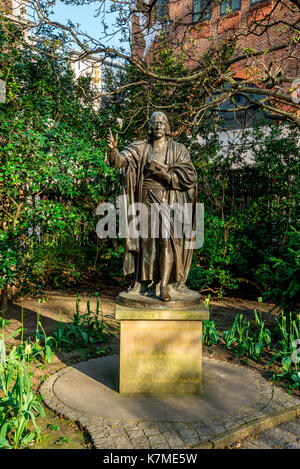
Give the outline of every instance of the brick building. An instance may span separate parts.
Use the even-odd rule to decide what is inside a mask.
[[[300,84],[300,77],[299,54],[300,50],[299,39],[299,9],[294,1],[286,0],[281,2],[277,0],[186,0],[144,0],[142,8],[138,8],[133,12],[132,27],[132,54],[151,65],[156,48],[162,35],[168,38],[174,51],[184,53],[186,58],[185,62],[188,68],[198,70],[203,66],[203,57],[233,39],[237,42],[232,58],[232,63],[230,67],[234,80],[252,80],[253,86],[289,94],[291,87]],[[281,103],[282,109],[289,109],[289,104]],[[282,80],[281,77],[288,77],[288,80]],[[258,56],[257,51],[263,51]]]
[[[196,67],[198,59],[213,46],[217,46],[230,37],[234,36],[238,37],[237,53],[249,48],[256,50],[266,50],[272,48],[289,39],[293,31],[289,24],[296,28],[300,21],[299,10],[293,2],[281,2],[274,0],[226,0],[221,2],[217,0],[156,0],[154,8],[150,9],[150,14],[137,12],[133,17],[132,39],[133,53],[150,61],[152,56],[155,44],[159,35],[163,30],[168,35],[175,49],[182,50],[184,46],[193,50],[193,58],[189,64],[191,68]],[[299,64],[294,52],[293,57],[289,56],[287,67],[293,76],[299,76],[300,72]],[[266,55],[267,61],[284,59],[287,54],[283,49]],[[146,0],[144,4],[151,5],[151,0]],[[145,46],[149,47],[145,55]],[[245,75],[245,71],[240,71],[241,75]],[[140,20],[143,15],[147,20]],[[297,49],[299,57],[299,46]]]

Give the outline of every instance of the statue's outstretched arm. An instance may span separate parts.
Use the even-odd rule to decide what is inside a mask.
[[[117,147],[118,145],[118,133],[115,138],[112,134],[111,129],[109,129],[109,134],[107,138],[107,142],[109,149],[106,160],[107,164],[114,167],[115,169],[119,169],[127,166],[128,162],[126,157],[120,153]]]
[[[108,160],[107,162],[111,167],[112,165],[115,169],[119,169],[127,166],[128,165],[128,161],[126,157],[119,152],[117,148],[116,149],[110,150],[109,151],[107,155],[108,156]]]

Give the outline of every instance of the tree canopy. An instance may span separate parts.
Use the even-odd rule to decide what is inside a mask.
[[[298,102],[295,81],[299,67],[299,2],[290,0],[274,1],[271,6],[265,7],[263,2],[255,2],[249,5],[248,11],[235,16],[230,2],[222,2],[222,12],[219,0],[211,0],[204,2],[197,2],[174,0],[163,2],[156,0],[138,0],[134,1],[118,0],[99,0],[95,9],[99,22],[99,35],[93,38],[80,27],[69,22],[61,23],[52,19],[52,1],[29,0],[29,10],[34,21],[31,30],[34,35],[51,31],[63,37],[69,46],[81,52],[82,59],[99,53],[99,61],[107,57],[117,59],[134,67],[139,74],[139,78],[123,85],[127,88],[140,85],[164,87],[171,94],[175,93],[180,96],[184,87],[189,86],[191,99],[186,103],[189,111],[189,121],[196,125],[207,112],[218,111],[223,102],[230,100],[232,109],[239,111],[260,107],[270,115],[295,122],[300,125],[297,109]],[[186,68],[184,72],[179,68],[171,73],[164,74],[156,68],[154,58],[162,48],[166,48],[166,43],[180,59],[183,57]],[[67,5],[82,5],[93,3],[89,0],[65,0]],[[107,26],[107,16],[114,15],[114,25]],[[245,100],[241,103],[237,97],[244,96]],[[216,21],[214,12],[218,12],[219,17]],[[202,8],[194,10],[198,3]],[[160,107],[168,105],[166,100]],[[122,91],[121,87],[113,93]]]

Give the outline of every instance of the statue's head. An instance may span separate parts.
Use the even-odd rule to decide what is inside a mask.
[[[154,137],[154,128],[156,131],[157,127],[159,127],[161,132],[163,132],[165,136],[170,137],[171,133],[169,123],[166,114],[160,111],[156,112],[155,112],[151,115],[149,125],[148,140],[152,141]]]

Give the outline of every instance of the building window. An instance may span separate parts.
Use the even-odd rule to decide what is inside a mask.
[[[207,20],[211,18],[211,0],[193,0],[193,22],[203,21]]]
[[[222,1],[220,7],[220,11],[221,15],[229,14],[229,13],[240,10],[241,6],[241,1],[239,0],[224,0],[226,1]]]
[[[265,97],[261,94],[247,93],[242,94],[237,94],[222,103],[219,108],[220,128],[229,130],[240,129],[249,127],[266,125],[269,116],[260,105],[260,101]],[[229,90],[231,87],[230,83],[225,85],[225,90]],[[252,83],[251,87],[259,88]]]
[[[253,6],[251,5],[256,5],[260,3],[262,3],[270,0],[250,0],[250,5]]]
[[[156,11],[155,15],[156,17],[156,21],[162,22],[166,22],[167,18],[168,20],[169,12],[169,4],[168,0],[157,0],[156,3]]]

